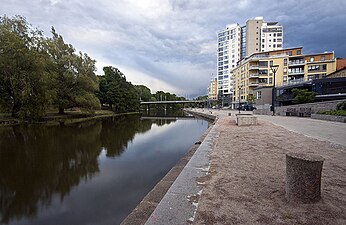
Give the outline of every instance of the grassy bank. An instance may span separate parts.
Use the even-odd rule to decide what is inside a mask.
[[[57,126],[55,125],[63,126],[78,123],[95,119],[115,116],[132,115],[139,114],[139,112],[118,113],[108,110],[99,110],[93,113],[88,113],[80,111],[74,110],[66,111],[63,115],[53,112],[48,112],[46,116],[40,121],[28,121],[16,119],[11,117],[10,114],[0,114],[0,126],[13,126],[23,124],[42,124],[50,126]]]

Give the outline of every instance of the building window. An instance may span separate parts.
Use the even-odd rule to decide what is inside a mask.
[[[259,70],[259,75],[267,75],[268,74],[268,70]]]
[[[262,45],[262,49],[263,48],[266,46]]]
[[[282,44],[277,44],[278,49],[280,47],[282,47]]]
[[[261,91],[257,91],[256,96],[257,99],[261,99]]]
[[[270,64],[270,66],[273,66],[273,61],[271,59]]]
[[[292,56],[292,51],[289,51],[288,54],[290,56]]]
[[[258,65],[260,66],[258,67],[268,67],[268,61],[259,61]]]
[[[284,66],[287,66],[287,59],[284,59]]]
[[[321,61],[325,61],[325,56],[321,56]]]
[[[310,62],[314,62],[314,57],[310,57]]]
[[[301,50],[297,50],[297,55],[301,55]]]
[[[272,84],[272,78],[269,78],[269,84]]]

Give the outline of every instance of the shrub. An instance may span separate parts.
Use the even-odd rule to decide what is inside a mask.
[[[318,114],[332,115],[339,116],[346,116],[346,110],[333,110],[329,111],[326,111],[318,112]]]
[[[346,110],[346,101],[344,101],[338,104],[337,105],[336,109],[339,110]]]

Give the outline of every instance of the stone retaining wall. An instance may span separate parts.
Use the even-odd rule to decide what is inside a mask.
[[[312,113],[313,114],[318,113],[316,112],[322,111],[335,110],[337,105],[338,104],[342,102],[346,101],[346,100],[336,100],[334,101],[330,101],[311,103],[293,105],[287,106],[275,107],[275,115],[286,116],[291,116],[310,117]],[[271,113],[270,109],[260,109],[254,111],[254,114],[265,115],[271,115]]]
[[[346,117],[342,116],[327,115],[323,114],[312,114],[311,117],[313,119],[325,120],[329,121],[342,122],[346,123]]]

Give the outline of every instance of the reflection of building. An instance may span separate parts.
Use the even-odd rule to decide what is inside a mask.
[[[281,86],[292,85],[305,82],[316,79],[323,78],[328,74],[335,71],[336,65],[333,52],[328,52],[316,54],[302,55],[302,47],[298,47],[266,52],[255,53],[243,59],[234,70],[234,75],[233,80],[234,86],[232,103],[234,108],[238,105],[239,99],[239,90],[240,92],[240,102],[243,103],[248,101],[252,98],[258,97],[254,91],[263,87],[273,86],[273,73],[270,68],[271,65],[279,65],[278,71],[276,73],[275,86]]]
[[[234,92],[234,80],[232,70],[237,67],[237,62],[248,55],[259,52],[282,49],[283,47],[283,27],[276,22],[264,22],[262,17],[257,17],[254,19],[247,20],[245,27],[238,24],[233,24],[227,25],[225,29],[218,32],[218,44],[217,65],[218,63],[217,72],[217,76],[218,96],[222,101],[224,105],[229,105],[232,101],[232,95]]]
[[[208,99],[211,100],[217,100],[217,79],[215,78],[213,78],[210,82],[208,89]]]

